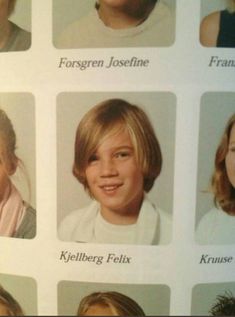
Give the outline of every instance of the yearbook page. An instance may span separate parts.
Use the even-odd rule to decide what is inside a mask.
[[[235,0],[213,0],[1,0],[0,5],[0,283],[0,315],[18,316],[31,315],[109,316],[218,315],[235,315],[235,54]]]

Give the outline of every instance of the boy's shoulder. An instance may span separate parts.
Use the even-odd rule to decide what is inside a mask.
[[[58,235],[61,240],[68,241],[72,241],[73,239],[72,237],[73,233],[77,228],[82,226],[85,227],[90,224],[95,218],[98,212],[98,203],[94,200],[91,204],[83,208],[75,210],[69,213],[61,222],[59,226],[58,233]]]
[[[159,244],[168,244],[171,242],[172,238],[172,214],[169,213],[163,210],[158,208],[158,210],[160,217],[160,235]]]
[[[145,195],[144,203],[145,209],[146,212],[147,210],[153,215],[155,214],[156,219],[155,238],[153,244],[162,245],[168,244],[171,242],[172,236],[172,215],[169,213],[163,210],[151,202],[149,198]],[[153,224],[153,218],[149,214],[150,220],[149,218],[151,224]]]

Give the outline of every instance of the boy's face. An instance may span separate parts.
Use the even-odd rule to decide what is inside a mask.
[[[120,131],[104,138],[103,142],[99,145],[95,153],[91,156],[85,172],[88,185],[90,191],[94,197],[101,205],[101,211],[112,212],[122,215],[138,214],[143,196],[143,173],[136,159],[133,145],[129,133],[121,127]]]

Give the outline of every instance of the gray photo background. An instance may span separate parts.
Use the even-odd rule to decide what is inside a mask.
[[[53,35],[54,43],[58,38],[58,37],[65,28],[66,27],[71,23],[81,18],[86,15],[91,11],[94,6],[96,1],[94,0],[53,0]],[[176,4],[176,0],[160,0],[166,3],[174,12],[175,10]]]
[[[170,295],[170,290],[168,286],[164,285],[143,285],[121,284],[113,284],[91,283],[76,282],[66,281],[61,281],[58,285],[58,314],[66,316],[67,315],[75,315],[78,308],[80,302],[83,297],[88,295],[94,292],[103,291],[116,291],[130,297],[138,303],[144,311],[146,315],[156,316],[157,315],[163,316],[164,315],[169,315]]]
[[[17,0],[15,10],[10,17],[10,20],[15,23],[22,28],[28,31],[32,30],[31,29],[31,0]]]
[[[196,214],[196,225],[198,223],[204,214],[214,207],[213,199],[213,195],[208,192],[211,178],[214,168],[215,153],[220,142],[223,132],[228,120],[235,112],[235,93],[208,92],[203,95],[201,99],[200,124],[199,135],[198,170],[197,191]]]
[[[17,156],[22,160],[23,164],[23,168],[18,168],[15,174],[11,178],[14,183],[21,194],[24,200],[31,204],[35,209],[36,205],[36,173],[35,171],[36,167],[35,158],[36,160],[35,147],[35,117],[34,98],[32,94],[28,93],[0,93],[0,108],[4,110],[11,121],[13,125],[16,135],[16,141],[17,145],[16,152]],[[29,185],[27,180],[27,179],[29,180]]]
[[[57,98],[57,197],[58,223],[70,212],[88,205],[91,201],[88,195],[84,190],[82,185],[78,182],[72,174],[75,136],[77,126],[81,119],[88,110],[98,103],[107,99],[114,98],[121,98],[142,107],[147,114],[151,121],[161,146],[163,157],[163,167],[160,175],[155,182],[154,186],[148,195],[151,201],[162,209],[171,214],[173,207],[173,198],[174,164],[176,105],[176,97],[171,93],[126,93],[61,93]]]
[[[4,274],[0,274],[0,285],[15,298],[18,303],[19,303],[25,314],[26,315],[32,316],[37,315],[37,288],[35,280],[31,278],[27,277],[20,276],[16,276]]]
[[[194,286],[192,293],[192,300],[191,315],[194,316],[203,316],[210,315],[209,312],[212,307],[215,303],[216,301],[216,297],[219,295],[225,295],[225,292],[228,291],[232,292],[233,296],[235,296],[235,282],[227,283],[223,283],[201,284]]]
[[[227,0],[212,0],[214,1],[208,0],[201,0],[201,19],[203,18],[209,14],[213,12],[222,10],[226,8],[227,6]]]

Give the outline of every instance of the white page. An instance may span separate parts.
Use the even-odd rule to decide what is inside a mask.
[[[25,21],[20,13],[12,17],[15,22],[32,32],[32,45],[28,51],[0,53],[1,72],[0,81],[0,97],[1,105],[11,117],[19,136],[19,155],[24,161],[31,183],[30,204],[37,209],[37,233],[34,239],[20,239],[1,237],[0,282],[21,303],[27,314],[54,315],[65,313],[75,315],[80,299],[89,292],[101,290],[115,290],[132,296],[149,315],[160,314],[178,315],[207,314],[217,295],[230,289],[235,295],[234,244],[200,245],[195,242],[195,225],[207,211],[213,207],[213,196],[203,192],[207,189],[213,169],[213,160],[215,151],[227,120],[235,111],[234,48],[206,48],[199,43],[199,26],[202,17],[216,9],[224,9],[224,4],[219,1],[212,7],[204,0],[201,13],[201,1],[185,0],[176,0],[176,33],[174,45],[167,47],[157,47],[56,49],[53,45],[53,0],[33,0],[32,5],[32,21]],[[81,98],[87,108],[100,100],[116,96],[142,103],[150,115],[154,98],[168,105],[170,114],[165,114],[165,118],[174,120],[168,134],[160,131],[165,128],[162,121],[158,131],[170,169],[164,167],[162,175],[150,195],[151,199],[168,213],[173,215],[172,239],[169,245],[155,245],[83,244],[61,241],[57,236],[57,225],[66,213],[86,205],[90,200],[72,175],[73,138],[63,154],[63,131],[61,121],[67,130],[75,130],[76,120],[69,122],[76,108],[76,102]],[[59,67],[62,57],[71,60],[102,60],[106,66],[112,56],[116,59],[130,59],[134,56],[149,61],[147,67],[137,68],[121,68],[91,67],[86,69]],[[102,265],[87,261],[63,260],[62,251],[103,257]],[[232,258],[229,263],[204,263],[203,255]],[[108,254],[124,255],[130,259],[130,263],[107,262]],[[222,60],[233,60],[233,66],[226,67],[211,61],[212,56]],[[214,126],[213,130],[208,130],[202,118],[208,118]],[[19,184],[19,188],[28,201],[27,185]],[[29,136],[25,139],[22,121],[24,117]],[[26,114],[17,114],[19,103]],[[69,102],[70,113],[66,113],[66,95]],[[17,108],[16,114],[11,114],[11,107]],[[29,149],[25,150],[26,143],[30,144]],[[63,112],[67,121],[63,122]],[[157,119],[153,126],[157,129]],[[76,205],[81,201],[81,206]]]

